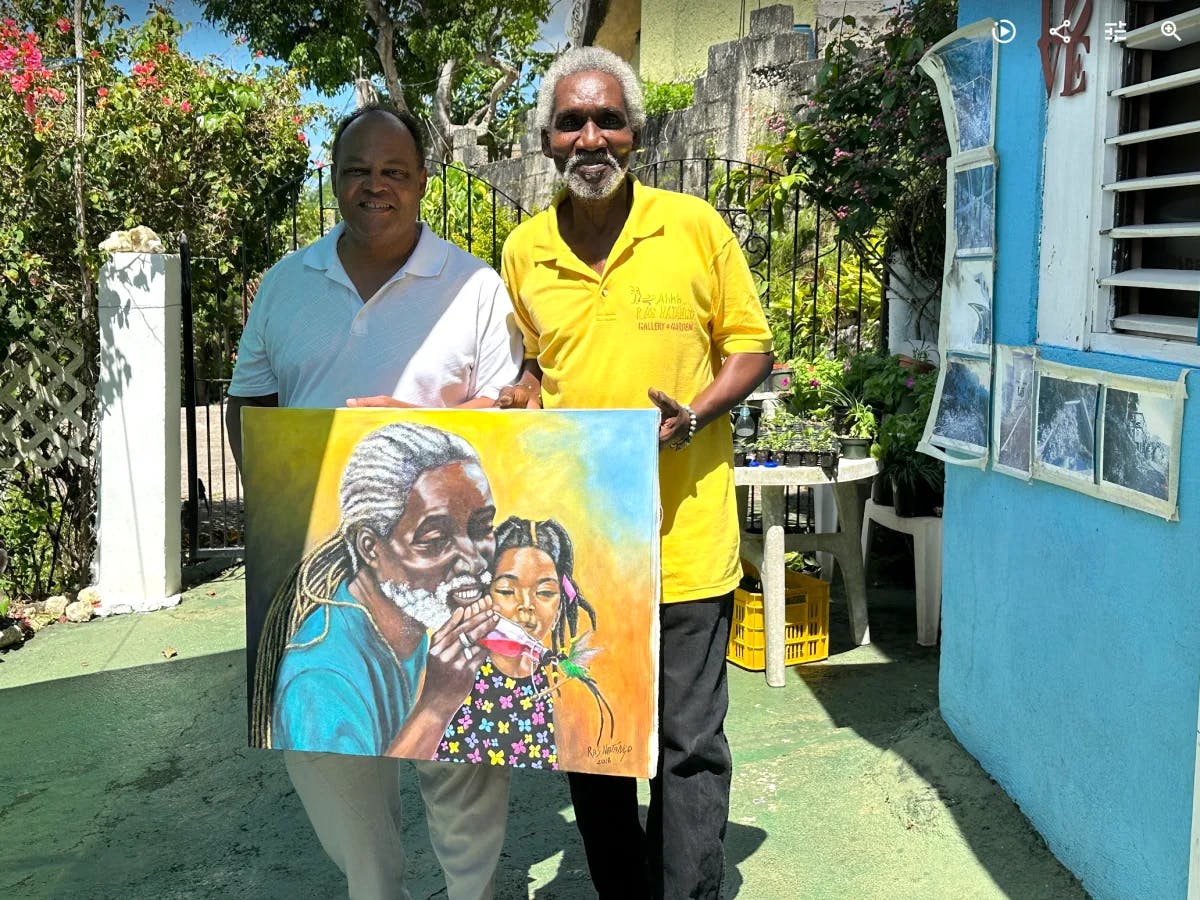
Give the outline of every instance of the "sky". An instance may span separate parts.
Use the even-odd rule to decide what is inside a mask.
[[[204,21],[202,5],[194,0],[178,0],[173,8],[176,18],[187,26],[180,44],[181,50],[194,57],[217,56],[231,69],[242,70],[250,68],[255,61],[247,44],[237,45],[232,35],[228,35]],[[552,0],[553,5],[550,17],[542,29],[542,41],[535,49],[548,50],[567,44],[565,29],[571,0]],[[311,89],[304,91],[303,100],[310,103],[317,102],[329,107],[340,117],[353,109],[353,88],[349,86],[332,97]],[[305,130],[315,157],[330,135],[325,123],[322,119]],[[138,21],[145,16],[145,11],[134,2],[125,7],[132,21]],[[267,57],[257,62],[279,62]]]

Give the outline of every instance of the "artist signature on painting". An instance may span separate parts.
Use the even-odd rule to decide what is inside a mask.
[[[587,748],[587,756],[596,766],[600,767],[612,765],[616,761],[622,760],[633,751],[632,745],[624,742],[615,742]]]

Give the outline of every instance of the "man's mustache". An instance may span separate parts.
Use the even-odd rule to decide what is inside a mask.
[[[583,166],[605,164],[615,169],[619,167],[618,161],[612,153],[606,150],[598,151],[580,151],[574,154],[567,160],[566,167],[567,174],[571,174],[578,168]]]

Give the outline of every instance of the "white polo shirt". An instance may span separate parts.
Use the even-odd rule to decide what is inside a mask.
[[[280,407],[333,408],[344,406],[348,398],[385,395],[423,407],[449,407],[477,397],[492,398],[518,375],[523,345],[504,283],[490,266],[435,235],[423,224],[415,249],[405,264],[365,304],[342,266],[336,247],[344,226],[339,223],[328,235],[280,260],[262,279],[242,335],[229,393],[242,398],[278,394]]]

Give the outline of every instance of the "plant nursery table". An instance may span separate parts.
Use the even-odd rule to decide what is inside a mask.
[[[744,529],[749,487],[759,488],[762,505],[762,535],[741,532],[742,555],[758,568],[761,575],[764,611],[766,679],[770,687],[784,686],[785,553],[789,551],[826,551],[834,555],[843,573],[854,644],[869,643],[864,570],[860,544],[862,513],[858,503],[856,482],[871,478],[879,469],[875,459],[840,459],[836,470],[813,466],[791,467],[734,467],[740,520]],[[785,535],[785,489],[789,487],[831,485],[834,495],[840,527],[838,531]]]

